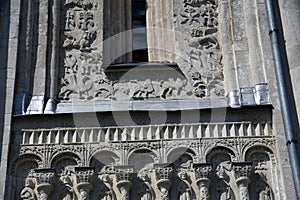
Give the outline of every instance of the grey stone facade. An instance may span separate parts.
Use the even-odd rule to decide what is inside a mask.
[[[196,199],[237,199],[296,199],[285,139],[278,94],[264,1],[220,0],[146,0],[147,62],[134,62],[133,36],[132,25],[131,0],[104,1],[100,0],[48,0],[8,1],[0,0],[0,85],[0,109],[1,157],[0,199],[55,199],[72,200],[95,199],[109,200],[120,199],[162,200],[173,199],[185,200]],[[286,55],[285,63],[290,69],[292,90],[290,95],[294,98],[295,118],[299,112],[297,58],[298,39],[300,4],[296,1],[279,1],[277,9],[278,19],[282,19],[282,46]]]

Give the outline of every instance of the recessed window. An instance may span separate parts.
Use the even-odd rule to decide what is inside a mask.
[[[146,0],[132,0],[132,41],[133,45],[132,60],[134,62],[148,62],[148,57],[147,40],[146,19],[146,11],[147,7]]]

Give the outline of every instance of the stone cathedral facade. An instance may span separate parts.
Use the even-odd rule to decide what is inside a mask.
[[[95,200],[195,200],[263,200],[296,199],[285,141],[272,54],[264,0],[27,0],[1,0],[0,11],[1,93],[0,108],[1,118],[1,199],[16,200]],[[283,22],[287,22],[289,16],[285,14],[290,8],[284,0],[277,5],[278,16]],[[290,33],[297,21],[283,24],[281,30],[289,48]],[[287,61],[291,68],[297,59],[287,48]],[[297,86],[297,72],[291,74],[291,84]],[[300,8],[296,0],[291,2],[295,9]]]

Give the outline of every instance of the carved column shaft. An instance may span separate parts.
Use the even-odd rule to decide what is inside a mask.
[[[173,170],[171,167],[169,167],[155,166],[156,183],[161,193],[161,200],[168,200],[169,198],[169,190],[172,184],[170,180],[171,174]]]
[[[89,194],[92,188],[92,184],[94,172],[94,169],[89,167],[76,167],[75,170],[76,177],[77,181],[77,185],[76,186],[79,193],[78,196],[79,196],[78,199],[80,200],[84,200],[89,199]]]
[[[121,194],[121,200],[129,200],[130,198],[130,190],[132,183],[131,183],[133,172],[133,168],[132,168],[128,166],[118,166],[119,169],[116,169],[116,174],[117,186]]]
[[[239,189],[239,195],[241,200],[249,200],[250,198],[249,192],[248,188],[250,181],[249,177],[252,169],[252,164],[250,163],[233,163],[233,166],[234,174],[236,178],[236,183]]]
[[[209,200],[210,199],[209,190],[210,185],[211,181],[210,182],[209,176],[212,170],[212,165],[210,164],[194,164],[193,167],[195,171],[195,177],[197,184],[199,188],[200,198],[201,199]]]
[[[39,199],[43,200],[47,200],[50,199],[51,191],[52,193],[54,183],[55,175],[55,170],[51,169],[37,169],[35,174],[36,181],[37,187],[36,185],[37,192],[38,190]]]

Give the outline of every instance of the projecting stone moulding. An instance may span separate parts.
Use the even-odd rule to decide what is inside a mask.
[[[272,136],[272,128],[270,123],[263,122],[257,123],[218,123],[174,125],[148,126],[120,127],[87,128],[67,129],[31,130],[22,130],[23,144],[27,145],[40,144],[51,144],[86,143],[132,141],[171,139],[217,138],[236,137],[249,137]]]

